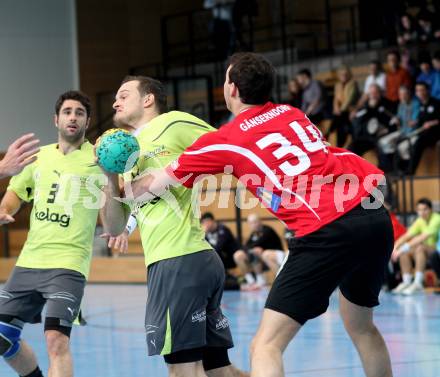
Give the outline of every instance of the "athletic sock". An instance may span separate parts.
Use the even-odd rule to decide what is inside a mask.
[[[42,373],[42,372],[38,366],[37,367],[34,371],[29,374],[25,376],[21,376],[24,377],[44,377]]]
[[[257,284],[262,286],[266,284],[266,281],[263,275],[261,274],[257,274],[256,277],[256,282]]]
[[[255,283],[255,279],[252,273],[246,273],[245,278],[245,279],[248,284],[252,284]]]
[[[405,273],[403,275],[403,283],[408,284],[410,284],[412,280],[412,278],[411,274]]]
[[[424,275],[424,273],[419,271],[418,271],[415,273],[415,277],[414,282],[419,285],[423,285]]]

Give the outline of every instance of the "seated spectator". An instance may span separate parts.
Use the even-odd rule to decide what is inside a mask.
[[[405,165],[407,166],[411,155],[410,152],[410,147],[414,144],[417,139],[417,134],[410,135],[415,132],[419,110],[419,103],[417,99],[412,97],[410,89],[402,85],[399,90],[399,102],[397,115],[391,119],[390,123],[396,125],[398,129],[380,138],[378,142],[379,163],[379,167],[386,172],[389,172],[393,170],[393,161],[397,150],[399,159],[406,161]]]
[[[230,229],[223,224],[216,221],[212,213],[208,212],[201,215],[201,225],[206,235],[206,239],[218,254],[222,261],[226,270],[236,267],[233,255],[240,248]]]
[[[302,89],[302,102],[301,109],[308,117],[312,123],[318,126],[320,122],[324,119],[324,113],[326,102],[325,94],[324,89],[321,84],[317,81],[312,79],[312,75],[309,69],[303,69],[297,73],[296,78]]]
[[[440,51],[436,51],[438,52],[435,52],[432,60],[433,70],[433,80],[431,88],[431,96],[438,100],[440,100]]]
[[[435,16],[431,13],[426,11],[421,11],[417,17],[417,19],[419,26],[419,40],[423,42],[429,42],[440,39],[440,28]]]
[[[423,198],[418,201],[416,209],[418,217],[405,234],[398,239],[395,244],[392,256],[393,261],[399,261],[403,281],[392,292],[396,294],[400,294],[411,295],[418,292],[423,292],[423,283],[427,257],[429,257],[435,252],[437,240],[440,229],[440,214],[432,212],[432,204],[429,199]],[[415,274],[414,281],[412,281],[412,272],[413,261],[415,264]]]
[[[394,114],[391,112],[389,103],[382,95],[380,87],[376,84],[372,84],[369,89],[368,95],[368,99],[364,106],[355,114],[352,127],[353,133],[353,138],[352,142],[347,149],[361,156],[370,149],[375,149],[379,138],[395,130],[395,126],[389,124]]]
[[[436,252],[432,253],[429,259],[429,263],[436,275],[438,280],[440,281],[440,230],[437,238],[438,240],[436,247]],[[440,290],[435,293],[440,294]]]
[[[384,207],[388,210],[392,224],[394,236],[394,242],[395,242],[406,233],[407,230],[403,224],[399,220],[396,215],[392,210],[390,205],[386,202],[384,202]],[[390,261],[386,273],[386,285],[388,290],[395,288],[399,282],[397,273],[399,272],[398,267],[398,263]]]
[[[420,71],[419,75],[417,77],[416,82],[424,82],[428,84],[430,88],[431,87],[433,83],[434,77],[434,71],[432,68],[431,64],[431,60],[429,56],[423,56],[419,61],[419,65]]]
[[[435,145],[440,139],[440,101],[437,100],[430,95],[429,86],[423,82],[416,83],[416,95],[420,103],[420,109],[416,125],[418,136],[413,147],[413,154],[410,163],[409,173],[415,173],[416,170],[424,151],[427,147]]]
[[[414,19],[407,13],[404,13],[400,18],[398,23],[397,32],[397,41],[400,47],[417,41],[418,39],[418,26]]]
[[[346,66],[342,66],[338,71],[338,82],[335,84],[333,106],[333,120],[330,128],[327,133],[326,138],[328,139],[331,133],[336,130],[337,132],[337,146],[342,147],[346,144],[347,137],[350,132],[350,114],[355,108],[356,103],[359,97],[359,90],[356,82],[353,78],[350,68]]]
[[[289,97],[287,101],[287,103],[296,108],[301,108],[302,104],[302,90],[300,85],[298,81],[294,78],[293,78],[289,80],[288,87]]]
[[[283,264],[289,252],[280,252],[283,250],[265,250],[262,255],[262,260],[269,268],[274,275],[276,275]],[[294,238],[294,232],[286,227],[284,237],[287,242]]]
[[[411,87],[412,83],[411,77],[408,71],[401,66],[401,59],[400,55],[398,51],[390,51],[387,55],[386,87],[385,98],[392,103],[394,107],[392,109],[393,112],[397,110],[398,102],[399,98],[398,93],[400,87],[403,86]]]
[[[385,92],[386,84],[386,76],[382,68],[382,64],[377,60],[372,60],[369,65],[369,69],[370,73],[367,77],[365,81],[362,95],[359,100],[356,106],[355,110],[353,110],[350,117],[353,119],[357,111],[365,104],[368,99],[368,91],[371,85],[376,83],[380,87],[383,92]]]
[[[234,255],[234,260],[237,265],[245,275],[246,284],[242,287],[245,290],[251,290],[258,289],[265,285],[266,281],[263,275],[263,271],[266,266],[263,264],[262,259],[263,252],[269,250],[277,250],[284,255],[280,238],[274,230],[270,226],[264,225],[256,214],[250,214],[246,220],[251,231],[249,238],[246,242],[244,250],[237,250]]]

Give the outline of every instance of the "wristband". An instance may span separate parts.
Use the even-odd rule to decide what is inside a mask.
[[[129,236],[135,230],[137,226],[137,222],[136,217],[132,214],[131,213],[127,222],[126,227],[127,228],[125,228]]]
[[[411,248],[409,244],[410,243],[405,243],[400,247],[399,251],[402,253],[407,253],[409,252]]]

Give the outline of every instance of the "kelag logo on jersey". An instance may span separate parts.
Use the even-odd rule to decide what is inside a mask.
[[[51,213],[47,207],[45,211],[36,211],[35,214],[35,218],[40,221],[46,221],[54,223],[58,223],[62,227],[68,227],[70,223],[70,219],[71,219],[69,215],[56,213]]]
[[[277,212],[279,208],[281,201],[281,197],[267,190],[260,186],[257,190],[257,195],[267,207],[272,209],[273,212]]]

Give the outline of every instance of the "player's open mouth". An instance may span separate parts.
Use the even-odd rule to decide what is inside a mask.
[[[69,125],[68,124],[67,129],[74,131],[75,131],[79,128],[78,127],[77,125]]]

